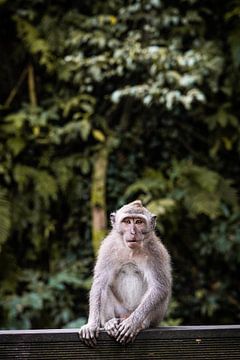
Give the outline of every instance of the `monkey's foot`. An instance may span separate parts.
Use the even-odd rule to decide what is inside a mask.
[[[113,318],[111,319],[107,322],[105,323],[104,328],[107,332],[109,336],[116,337],[118,328],[120,323],[123,320],[119,318]]]
[[[99,334],[99,328],[98,326],[86,324],[87,325],[82,326],[79,331],[79,336],[82,341],[88,346],[92,347],[96,346],[97,342],[97,340],[96,340]]]

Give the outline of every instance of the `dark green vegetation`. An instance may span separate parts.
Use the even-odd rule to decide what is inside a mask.
[[[0,117],[0,328],[16,328],[80,326],[87,311],[87,295],[91,282],[92,255],[106,229],[106,216],[125,202],[140,198],[158,217],[158,231],[173,257],[174,289],[168,324],[209,324],[240,323],[239,285],[240,249],[240,215],[238,195],[240,172],[240,124],[239,120],[240,82],[240,1],[165,0],[65,1],[52,2],[45,0],[0,0]]]

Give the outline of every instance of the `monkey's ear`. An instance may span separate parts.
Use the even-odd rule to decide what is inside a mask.
[[[153,230],[155,229],[156,225],[157,216],[152,214],[151,219],[151,226]]]
[[[114,227],[115,223],[116,213],[114,212],[110,214],[110,219],[112,227]]]

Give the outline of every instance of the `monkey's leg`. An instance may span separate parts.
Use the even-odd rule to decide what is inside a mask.
[[[106,296],[102,296],[102,302],[103,306],[102,307],[102,314],[101,323],[105,330],[107,331],[108,335],[112,337],[116,337],[118,328],[120,323],[127,317],[127,311],[113,293],[113,292],[109,289],[106,294],[103,294]]]

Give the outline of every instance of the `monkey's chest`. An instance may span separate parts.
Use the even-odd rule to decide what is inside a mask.
[[[143,296],[147,289],[147,284],[145,280],[142,272],[135,263],[128,262],[130,263],[123,264],[119,270],[116,273],[114,281],[114,289],[115,295],[118,299],[127,309],[132,310],[136,308],[139,304]]]

